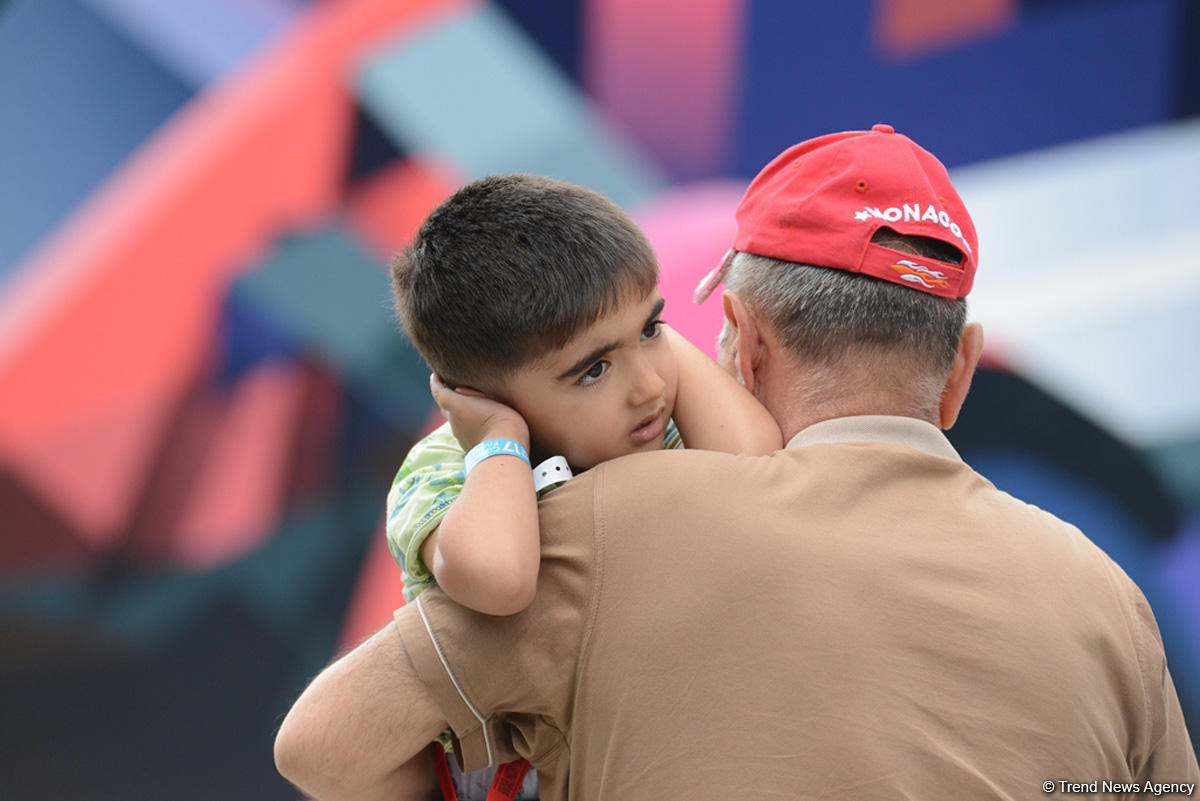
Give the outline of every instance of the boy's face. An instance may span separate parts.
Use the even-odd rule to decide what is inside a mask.
[[[585,469],[617,456],[661,448],[667,422],[673,413],[677,387],[676,365],[667,340],[660,334],[663,300],[655,290],[643,298],[624,301],[611,313],[580,332],[562,348],[513,374],[505,383],[503,394],[508,402],[525,417],[535,449],[546,455],[563,455],[573,467]]]

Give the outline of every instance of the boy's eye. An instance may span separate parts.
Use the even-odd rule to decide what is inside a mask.
[[[641,336],[643,340],[652,338],[658,335],[664,322],[662,319],[657,319],[647,325],[645,329],[643,329]]]
[[[609,367],[609,362],[605,360],[601,360],[592,365],[578,380],[577,383],[585,386],[599,380],[607,371]]]

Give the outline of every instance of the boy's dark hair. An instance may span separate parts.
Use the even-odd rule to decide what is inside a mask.
[[[483,178],[460,189],[429,215],[411,245],[392,261],[392,281],[396,309],[407,334],[429,364],[451,386],[487,388],[551,350],[563,347],[574,335],[614,309],[623,299],[647,295],[657,283],[657,264],[652,249],[639,228],[611,201],[585,187],[536,176],[518,174]]]

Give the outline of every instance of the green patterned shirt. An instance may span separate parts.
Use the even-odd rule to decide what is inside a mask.
[[[465,455],[447,422],[427,436],[412,448],[396,475],[387,498],[386,536],[390,552],[403,571],[404,595],[410,601],[437,582],[420,557],[420,549],[427,536],[438,524],[461,491],[465,479],[464,466]],[[669,421],[664,438],[664,448],[672,449],[684,447],[680,435],[673,421]]]

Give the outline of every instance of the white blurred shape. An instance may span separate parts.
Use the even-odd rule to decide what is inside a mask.
[[[1159,126],[957,169],[952,176],[975,220],[980,240],[980,270],[970,299],[971,317],[982,322],[993,352],[1021,373],[1135,446],[1153,447],[1200,435],[1200,150],[1200,121]]]

